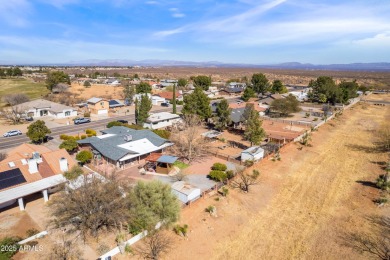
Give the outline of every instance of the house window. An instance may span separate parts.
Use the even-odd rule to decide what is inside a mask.
[[[104,106],[104,102],[100,102],[100,104],[103,108]]]
[[[66,111],[65,114],[65,116],[70,116],[71,112],[70,111]]]

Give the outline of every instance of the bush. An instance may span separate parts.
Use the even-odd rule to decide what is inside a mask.
[[[227,176],[225,172],[216,170],[212,170],[211,172],[210,170],[209,177],[212,179],[216,181],[223,181],[227,179]]]
[[[14,255],[18,252],[19,248],[19,245],[16,243],[22,240],[21,239],[20,237],[6,237],[1,240],[0,241],[0,259],[11,259],[13,255]]]
[[[127,124],[123,126],[127,127],[131,129],[138,130],[143,130],[144,128],[142,126],[133,124],[131,125]]]
[[[129,244],[126,244],[125,248],[125,252],[128,254],[133,254],[134,252],[132,248]]]
[[[244,164],[246,167],[250,167],[253,166],[254,162],[253,160],[246,160],[244,163]]]
[[[227,167],[225,164],[219,163],[214,163],[212,167],[211,168],[212,170],[219,171],[226,171]]]
[[[313,121],[318,121],[318,118],[314,118]]]
[[[181,226],[177,224],[177,225],[174,226],[173,230],[177,235],[181,235],[186,236],[188,231],[188,226],[189,225],[185,224],[182,226]]]
[[[68,140],[69,136],[64,134],[61,134],[60,137],[61,140]]]
[[[228,188],[224,186],[224,188],[223,186],[220,190],[221,195],[225,197],[228,195],[229,191],[229,189]]]
[[[206,212],[211,213],[214,211],[215,207],[216,206],[211,205],[209,206],[205,209]]]
[[[386,175],[381,175],[377,178],[376,182],[376,186],[380,189],[385,191],[390,190],[390,181],[387,180]]]
[[[83,172],[82,168],[77,165],[76,165],[71,168],[71,169],[67,171],[63,174],[65,178],[69,180],[73,180],[77,178],[78,177],[83,174]]]
[[[373,201],[374,203],[379,204],[384,204],[388,202],[388,199],[386,198],[380,197],[382,198],[374,199]]]
[[[88,117],[89,119],[90,115],[90,112],[84,112],[84,117]]]
[[[158,129],[154,130],[153,131],[153,132],[161,137],[161,138],[168,139],[170,138],[171,132],[166,130]]]
[[[85,135],[81,135],[80,137],[82,140],[87,138],[87,136]]]
[[[124,124],[120,122],[114,121],[110,122],[105,126],[108,128],[110,128],[114,126],[124,126]]]
[[[183,105],[184,103],[184,101],[182,101],[176,100],[176,104],[179,105]]]
[[[226,172],[227,178],[230,179],[234,177],[235,175],[233,170],[229,170],[227,171]]]
[[[40,233],[37,229],[31,228],[33,229],[28,229],[26,232],[26,234],[27,238],[35,235],[39,233]]]
[[[88,136],[88,137],[95,136],[97,135],[96,131],[92,129],[86,129],[85,132]]]
[[[84,150],[84,151],[79,152],[76,156],[76,160],[80,161],[81,163],[82,164],[83,164],[91,160],[93,156],[91,152],[89,151]]]

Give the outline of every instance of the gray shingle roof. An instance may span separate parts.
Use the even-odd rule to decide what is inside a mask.
[[[232,109],[231,114],[231,120],[235,123],[241,122],[241,117],[244,112],[245,108],[245,107],[241,108]]]
[[[121,126],[114,126],[114,127],[100,131],[104,134],[113,134],[115,135],[101,139],[97,137],[92,137],[77,141],[80,144],[89,144],[98,151],[104,156],[113,160],[116,161],[128,154],[135,154],[137,153],[122,148],[117,146],[126,143],[124,139],[124,135],[132,135],[132,140],[134,141],[139,140],[145,138],[149,140],[152,144],[158,147],[164,144],[167,140],[162,138],[149,130],[136,130]]]

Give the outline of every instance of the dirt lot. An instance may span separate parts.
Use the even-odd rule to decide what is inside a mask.
[[[390,214],[390,207],[379,208],[371,201],[378,197],[379,191],[370,185],[382,171],[378,163],[387,160],[387,154],[373,152],[373,129],[390,116],[390,108],[358,105],[347,111],[338,119],[333,120],[313,133],[313,147],[306,147],[301,150],[294,144],[287,145],[281,153],[282,162],[263,161],[256,166],[261,172],[261,184],[254,187],[250,193],[243,194],[233,190],[226,199],[217,201],[213,198],[203,199],[183,211],[181,222],[189,225],[190,229],[188,240],[176,236],[174,248],[164,259],[367,259],[368,255],[362,255],[343,245],[345,241],[345,232],[370,231],[370,226],[366,216],[374,214],[383,215]],[[204,210],[208,205],[217,205],[218,218],[210,217]]]

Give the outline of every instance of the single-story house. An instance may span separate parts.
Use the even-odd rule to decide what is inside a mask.
[[[161,112],[159,113],[151,114],[148,118],[144,124],[144,128],[154,129],[158,129],[168,127],[180,122],[181,122],[181,119],[179,115],[170,113],[168,112]]]
[[[263,98],[259,100],[259,102],[260,104],[271,105],[272,102],[277,99],[281,99],[286,98],[283,95],[279,94],[271,94],[273,95],[268,95],[268,97]]]
[[[165,98],[165,100],[170,101],[172,104],[173,96],[173,92],[170,92],[166,91],[168,92],[163,92],[155,94],[163,98]],[[183,96],[177,91],[176,90],[175,97],[176,95],[176,100],[181,101],[183,100]]]
[[[172,146],[173,143],[161,137],[149,130],[136,130],[121,126],[115,126],[101,131],[102,135],[92,137],[77,141],[82,146],[88,147],[92,150],[95,159],[99,162],[105,162],[114,165],[118,168],[124,168],[129,165],[144,159],[153,152],[162,153],[166,147]]]
[[[242,162],[249,161],[257,161],[263,158],[264,158],[264,149],[263,149],[259,146],[253,146],[241,152],[241,160]]]
[[[108,101],[109,103],[109,108],[123,107],[124,105],[125,104],[118,100],[110,100]]]
[[[20,210],[24,210],[24,203],[23,198],[29,195],[42,192],[45,203],[49,198],[48,194],[57,190],[59,186],[67,181],[62,174],[76,164],[73,158],[69,156],[65,149],[55,150],[51,150],[44,146],[28,144],[22,144],[9,152],[7,158],[0,162],[0,209],[11,205],[18,201]]]
[[[166,102],[166,99],[162,97],[155,95],[154,94],[151,98],[152,101],[152,105],[161,105],[161,104]]]
[[[37,99],[16,105],[14,108],[22,114],[26,114],[29,117],[38,118],[48,116],[60,119],[61,118],[66,118],[70,117],[77,116],[77,111],[75,108],[43,99]]]
[[[109,106],[109,102],[106,100],[107,99],[94,97],[87,100],[88,109],[91,113],[99,115],[104,114],[108,114]]]
[[[199,198],[201,197],[201,189],[198,188],[190,184],[183,181],[178,181],[174,183],[173,183],[171,187],[172,189],[172,193],[176,195],[181,202],[185,204],[194,201]]]

